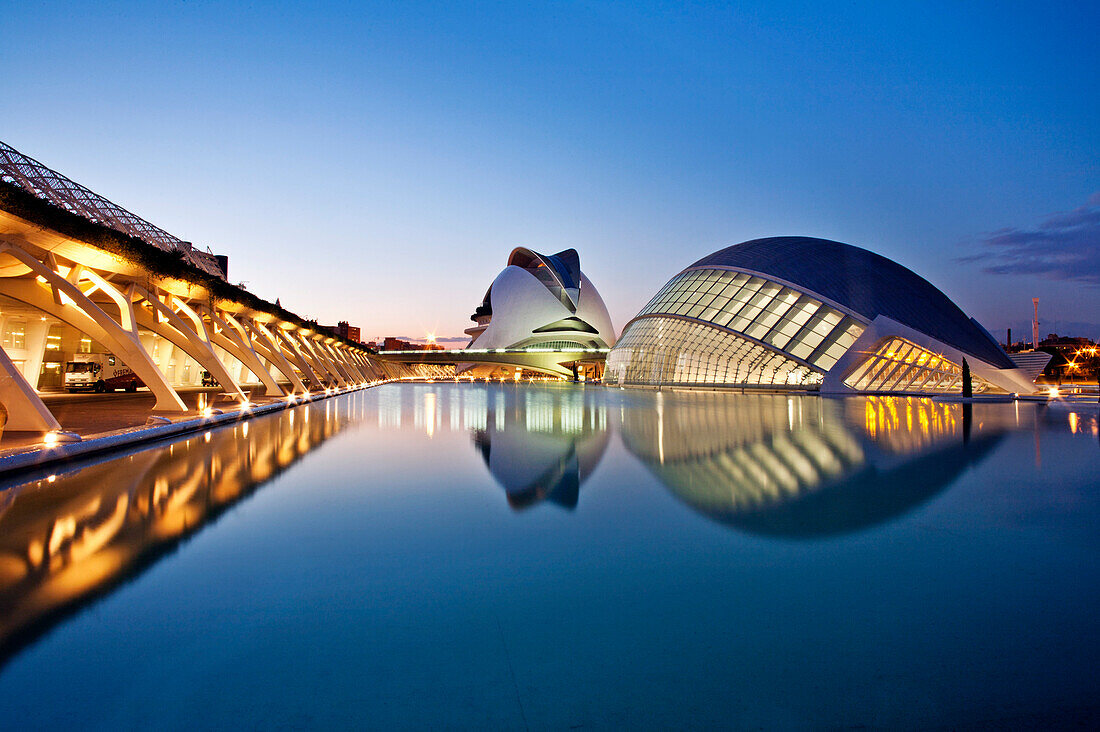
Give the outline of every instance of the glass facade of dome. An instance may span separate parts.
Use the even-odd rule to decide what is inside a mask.
[[[906,268],[879,255],[839,242],[803,237],[780,237],[743,242],[702,258],[669,280],[628,324],[607,357],[604,381],[613,384],[751,386],[819,390],[824,393],[953,393],[963,390],[963,359],[969,360],[975,391],[1030,392],[1035,386],[1004,352],[994,338],[934,286]]]
[[[821,383],[821,374],[777,352],[732,333],[684,319],[658,316],[636,320],[625,332],[607,358],[604,381],[614,384],[727,384],[809,386]]]
[[[642,310],[626,329],[608,361],[608,376],[613,383],[715,383],[777,385],[813,385],[821,382],[821,377],[859,337],[866,325],[860,320],[792,287],[742,272],[710,268],[685,271],[671,280]]]

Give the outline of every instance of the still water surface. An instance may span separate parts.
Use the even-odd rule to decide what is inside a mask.
[[[704,727],[993,727],[1098,721],[1100,483],[1097,408],[988,403],[966,414],[959,404],[900,398],[859,399],[633,391],[577,386],[403,384],[364,391],[57,473],[9,481],[0,488],[0,726],[6,729],[476,727],[547,729]]]

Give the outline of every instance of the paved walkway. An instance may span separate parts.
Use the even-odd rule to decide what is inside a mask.
[[[155,396],[143,389],[135,393],[122,392],[99,394],[44,393],[41,398],[65,431],[75,432],[84,439],[115,430],[145,425],[154,413]],[[222,399],[220,388],[183,388],[177,390],[189,411],[185,413],[162,414],[173,421],[200,416],[207,406],[226,412],[238,409],[235,401]],[[36,433],[4,432],[0,436],[0,451],[41,443],[41,436]],[[273,398],[257,397],[252,403],[258,405],[274,401]]]

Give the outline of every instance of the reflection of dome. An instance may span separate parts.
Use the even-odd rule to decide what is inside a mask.
[[[1033,391],[1035,387],[988,333],[930,283],[897,263],[866,250],[833,241],[803,237],[776,237],[745,242],[706,256],[672,278],[626,327],[608,357],[605,380],[615,383],[699,383],[761,385],[820,389],[825,392],[956,392],[961,389],[963,357],[973,369],[975,390]]]
[[[615,333],[607,310],[598,292],[581,270],[577,251],[570,249],[551,255],[543,255],[521,247],[513,251],[504,270],[496,278],[471,318],[477,324],[465,332],[471,336],[470,348],[607,348],[615,342]]]
[[[493,477],[506,491],[509,504],[517,510],[548,500],[570,510],[577,505],[580,486],[597,466],[607,445],[606,414],[602,406],[585,401],[585,392],[575,389],[518,389],[503,387],[497,394],[497,407],[488,411],[487,427],[473,432],[474,441]]]
[[[624,443],[674,495],[709,518],[755,533],[797,537],[815,537],[860,530],[902,514],[946,488],[966,467],[985,456],[998,438],[981,435],[964,447],[962,421],[942,414],[934,424],[924,411],[920,420],[883,425],[871,439],[871,424],[845,424],[843,403],[811,397],[772,395],[738,396],[735,400],[720,394],[661,394],[658,409],[652,412],[627,411],[622,427]],[[876,404],[892,398],[902,414],[920,400],[879,397]],[[923,438],[901,439],[897,431],[919,431]],[[935,405],[935,409],[960,410],[960,406]],[[899,446],[911,447],[915,452],[899,454]]]
[[[724,514],[715,518],[750,533],[801,538],[809,538],[848,533],[877,525],[904,514],[930,499],[948,487],[971,465],[984,458],[1000,440],[997,436],[980,438],[965,446],[960,442],[923,455],[892,469],[880,470],[870,464],[833,484],[797,497],[790,501],[768,509]]]

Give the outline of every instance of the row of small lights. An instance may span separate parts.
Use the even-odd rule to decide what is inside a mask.
[[[64,431],[55,430],[46,433],[43,437],[42,445],[49,448],[56,447],[61,441]],[[372,386],[383,382],[372,381],[345,388],[337,387],[324,389],[325,397],[367,386]],[[205,419],[222,414],[221,410],[217,410],[207,405],[201,411],[201,416]],[[300,398],[306,401],[307,395],[290,394],[283,398],[289,403],[295,403]],[[247,399],[240,403],[239,412],[247,412],[253,405]],[[320,397],[320,391],[315,395]]]

